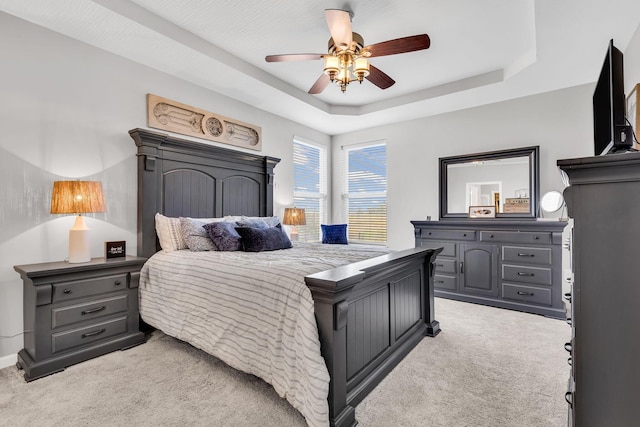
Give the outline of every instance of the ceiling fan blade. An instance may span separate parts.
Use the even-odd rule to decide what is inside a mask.
[[[369,57],[376,57],[397,54],[411,52],[426,49],[430,47],[430,37],[426,34],[422,34],[420,35],[410,36],[391,40],[371,45],[364,48],[361,50],[370,52]]]
[[[347,11],[336,9],[326,9],[325,13],[328,26],[332,38],[338,51],[345,49],[350,47],[352,42],[352,28],[350,15]]]
[[[386,89],[392,86],[396,82],[385,73],[380,70],[372,65],[370,65],[370,71],[369,75],[365,77],[369,81],[381,89]]]
[[[266,62],[281,62],[296,61],[317,60],[322,59],[326,54],[299,53],[301,54],[289,54],[269,55],[265,57]]]
[[[316,81],[313,85],[309,90],[308,93],[311,94],[318,94],[322,92],[329,85],[330,81],[330,79],[328,75],[323,73]]]

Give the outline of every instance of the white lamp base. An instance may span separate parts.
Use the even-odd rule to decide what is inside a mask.
[[[69,252],[68,263],[83,263],[91,261],[89,234],[90,229],[86,225],[82,216],[78,215],[73,227],[69,231]]]
[[[298,231],[295,225],[293,225],[289,236],[291,241],[297,241],[299,240],[299,236]]]

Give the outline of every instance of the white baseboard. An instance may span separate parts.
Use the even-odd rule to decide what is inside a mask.
[[[0,369],[12,366],[16,364],[17,362],[17,354],[12,354],[14,355],[3,356],[5,357],[0,357]]]

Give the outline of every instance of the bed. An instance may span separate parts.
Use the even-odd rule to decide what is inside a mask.
[[[299,311],[315,328],[306,328],[315,332],[321,359],[305,374],[327,384],[315,399],[322,399],[322,405],[307,404],[296,400],[296,391],[288,384],[280,384],[277,377],[263,378],[304,415],[309,425],[356,426],[355,407],[402,359],[425,335],[435,337],[441,330],[434,317],[433,292],[433,262],[441,249],[412,248],[384,254],[375,249],[355,262],[331,261],[318,271],[300,268],[300,282],[305,281],[301,298],[308,307]],[[231,215],[242,215],[250,217],[268,217],[273,215],[273,183],[274,169],[280,159],[235,151],[196,142],[145,129],[134,129],[129,132],[137,146],[138,182],[138,255],[168,263],[159,247],[155,226],[155,217],[158,212],[169,217],[219,218]],[[200,333],[181,333],[182,326],[176,327],[172,306],[177,298],[168,292],[160,303],[152,303],[141,286],[141,311],[143,320],[167,333],[205,350],[220,338],[220,334],[207,341],[207,309],[203,309],[202,316],[193,316],[193,308],[188,308],[189,321],[202,317]],[[189,255],[186,250],[176,257],[188,257],[193,266],[186,268],[185,273],[206,262],[221,263],[216,253]],[[234,254],[239,257],[258,256],[266,259],[267,265],[276,265],[284,255],[274,253]],[[294,248],[285,250],[288,258],[306,245],[294,242]],[[254,329],[243,323],[247,337],[259,327],[257,319]],[[251,367],[235,366],[254,374]],[[258,265],[257,257],[254,261],[235,261]],[[230,303],[225,303],[225,308],[235,307]],[[237,285],[238,294],[244,291]]]

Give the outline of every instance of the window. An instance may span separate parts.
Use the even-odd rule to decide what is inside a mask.
[[[350,241],[364,243],[387,243],[387,212],[386,195],[387,187],[386,164],[386,143],[379,142],[362,145],[347,147],[343,147],[344,173],[345,177],[343,194],[345,218],[348,224],[348,237]]]
[[[327,159],[326,148],[308,143],[295,138],[293,143],[294,153],[293,157],[294,171],[294,207],[305,209],[306,225],[297,227],[300,241],[320,241],[320,224],[326,220],[327,178]]]

